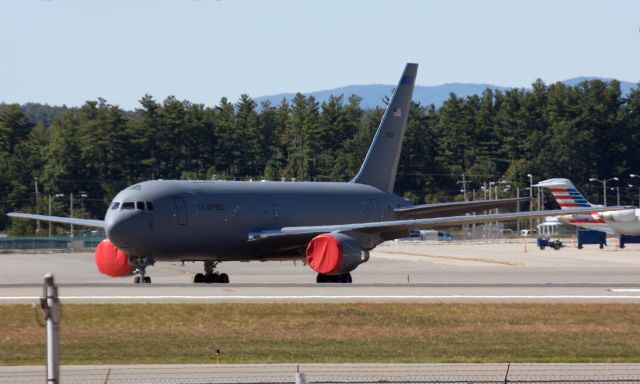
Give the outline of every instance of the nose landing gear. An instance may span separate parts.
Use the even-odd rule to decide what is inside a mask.
[[[193,280],[194,283],[205,283],[209,284],[212,283],[216,283],[229,284],[229,278],[226,273],[220,273],[217,271],[215,271],[215,267],[220,263],[216,261],[204,261],[204,274],[200,273],[195,274]]]
[[[139,275],[134,277],[134,284],[150,284],[152,279],[148,276],[146,276],[146,267],[154,264],[154,260],[149,257],[130,257],[129,262],[134,266],[133,275]]]

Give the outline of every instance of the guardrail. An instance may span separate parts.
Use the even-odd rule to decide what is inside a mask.
[[[94,249],[100,241],[104,239],[104,236],[70,237],[65,237],[59,236],[57,237],[4,237],[0,238],[0,250],[18,250],[41,249],[54,249],[58,250],[63,249]]]
[[[640,383],[640,364],[513,364],[503,363],[499,364],[294,364],[231,364],[211,364],[171,365],[61,366],[61,383],[130,384],[138,383],[193,384],[236,383],[314,383],[318,384],[339,383],[376,384],[383,383],[460,384],[553,383],[576,384],[599,383]],[[44,374],[42,367],[0,367],[0,383],[24,383],[43,382]]]

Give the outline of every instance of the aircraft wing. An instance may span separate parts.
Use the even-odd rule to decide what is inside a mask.
[[[98,220],[75,218],[52,216],[23,213],[11,212],[6,215],[12,217],[46,221],[59,223],[66,224],[70,224],[82,226],[93,227],[97,228],[104,229],[105,225],[103,220]]]
[[[278,229],[270,229],[253,231],[248,234],[248,242],[258,242],[263,239],[284,238],[288,237],[299,238],[307,236],[311,237],[323,233],[357,231],[369,234],[379,234],[385,241],[406,236],[411,229],[419,229],[501,221],[511,221],[521,219],[594,212],[593,207],[572,209],[537,211],[533,211],[514,213],[456,216],[418,219],[346,224],[314,226],[285,227]],[[614,210],[620,210],[626,208],[620,207]],[[612,210],[609,206],[608,210]]]
[[[418,218],[425,218],[440,217],[444,215],[456,215],[499,208],[510,208],[515,207],[517,203],[529,201],[528,197],[523,198],[515,198],[492,200],[480,200],[442,203],[428,204],[399,208],[395,209],[396,216],[401,219]]]

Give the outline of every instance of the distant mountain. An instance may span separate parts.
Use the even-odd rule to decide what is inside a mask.
[[[434,104],[437,108],[448,98],[451,91],[460,97],[464,97],[476,94],[481,94],[485,89],[489,88],[495,90],[506,90],[512,87],[508,87],[488,84],[454,83],[449,83],[436,86],[416,86],[414,91],[413,100],[424,106]],[[328,100],[331,95],[344,95],[345,103],[351,94],[356,94],[362,97],[361,106],[366,109],[380,106],[384,106],[383,101],[384,96],[391,96],[394,85],[390,85],[375,84],[373,85],[351,85],[328,90],[316,91],[303,94],[307,96],[314,96],[319,103]],[[278,105],[285,98],[290,101],[295,95],[295,93],[282,93],[274,95],[264,96],[253,98],[259,104],[263,101],[269,101],[273,105]],[[566,85],[574,86],[580,82],[587,80],[600,79],[608,82],[612,79],[592,77],[577,77],[563,81]],[[621,88],[624,94],[628,93],[630,89],[636,86],[634,83],[621,81]]]

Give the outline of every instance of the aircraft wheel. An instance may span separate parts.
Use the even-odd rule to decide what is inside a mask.
[[[150,284],[151,282],[151,278],[149,276],[145,276],[144,279],[144,283]]]
[[[194,275],[193,282],[196,283],[204,283],[205,281],[205,277],[202,273],[198,273]]]
[[[600,249],[603,249],[604,247],[604,245],[602,244],[600,244]]]
[[[349,272],[348,274],[344,274],[337,276],[337,282],[342,283],[352,283],[352,278]]]
[[[140,276],[136,276],[135,278],[134,276],[134,282],[135,284],[139,284],[140,282]]]
[[[318,274],[317,277],[316,282],[319,283],[326,283],[330,282],[328,278],[330,276],[322,274]]]
[[[229,278],[228,274],[224,273],[223,273],[219,275],[218,283],[228,284],[229,282]]]
[[[316,282],[319,283],[350,283],[352,282],[352,278],[349,272],[345,274],[338,275],[334,275],[318,274],[317,277]]]

